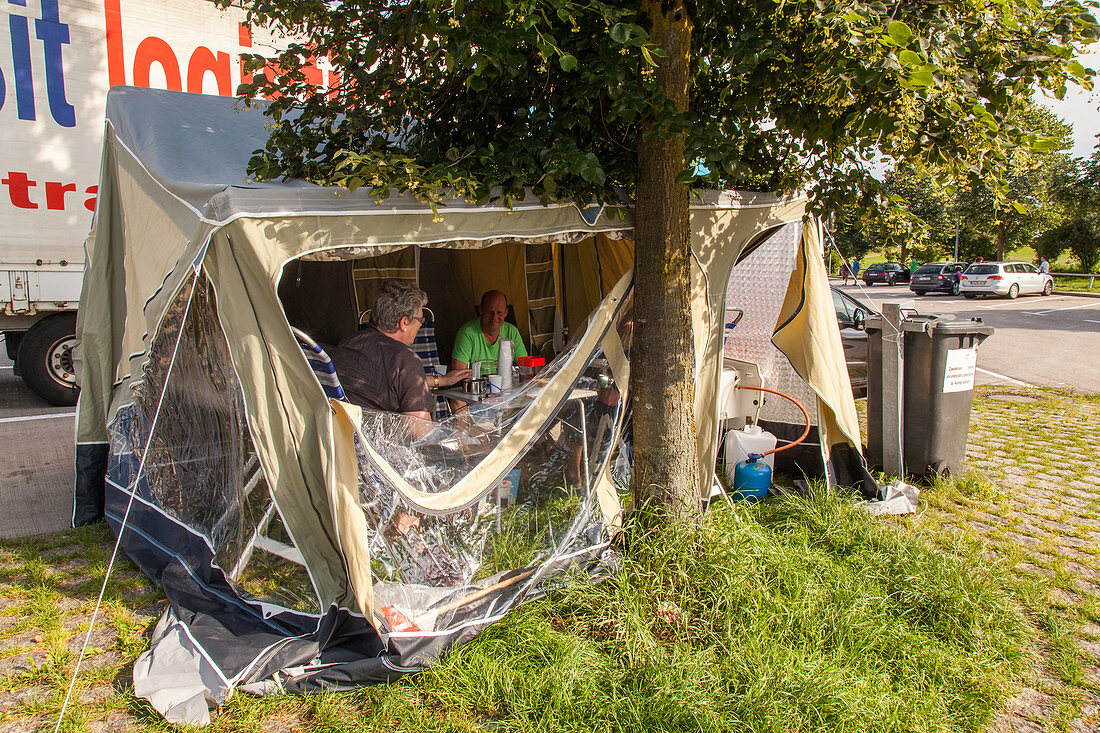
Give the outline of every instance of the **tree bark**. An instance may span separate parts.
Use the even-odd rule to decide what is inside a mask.
[[[690,257],[689,188],[675,179],[685,168],[683,134],[669,139],[657,135],[639,142],[639,175],[636,206],[635,293],[635,341],[633,349],[631,383],[635,447],[634,464],[634,492],[638,505],[652,516],[687,517],[700,512],[701,496],[696,477],[698,460],[695,440],[693,352],[690,305]],[[642,17],[648,23],[651,40],[668,55],[657,60],[656,81],[679,112],[687,111],[689,98],[692,6],[683,0],[641,0]]]

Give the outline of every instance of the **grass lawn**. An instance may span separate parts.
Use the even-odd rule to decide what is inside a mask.
[[[1083,277],[1060,277],[1056,276],[1054,279],[1056,289],[1066,291],[1093,292],[1100,293],[1100,274],[1094,279]]]
[[[599,585],[577,584],[520,610],[429,671],[394,684],[347,693],[261,699],[238,693],[214,716],[212,731],[879,731],[1077,730],[1094,730],[1100,687],[1100,587],[1093,585],[1099,575],[1100,483],[1090,426],[1100,425],[1100,398],[1050,391],[982,390],[975,401],[968,475],[927,487],[921,514],[901,519],[870,518],[843,493],[712,508],[698,525],[630,534],[620,573]],[[0,543],[0,731],[52,730],[104,575],[111,539],[105,528],[92,528],[26,541]],[[172,729],[130,692],[130,669],[165,601],[125,559],[114,571],[62,731],[156,731]],[[1043,445],[1022,438],[1044,434]]]

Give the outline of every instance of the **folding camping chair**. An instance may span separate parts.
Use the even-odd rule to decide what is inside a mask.
[[[344,401],[348,401],[337,374],[333,362],[326,352],[309,336],[299,329],[293,327],[291,329],[305,354],[307,361],[314,372],[328,398]]]
[[[435,334],[434,320],[425,320],[418,332],[411,347],[420,358],[426,374],[438,374],[436,367],[441,366]],[[433,419],[440,420],[449,417],[451,413],[448,400],[437,396],[435,400],[435,407],[433,411]]]

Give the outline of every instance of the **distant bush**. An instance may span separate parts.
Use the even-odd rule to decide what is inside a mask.
[[[1096,272],[1100,259],[1100,226],[1088,219],[1081,218],[1069,221],[1045,233],[1039,237],[1035,247],[1038,254],[1045,256],[1052,261],[1056,260],[1064,251],[1069,250],[1080,267],[1082,272],[1089,273]]]

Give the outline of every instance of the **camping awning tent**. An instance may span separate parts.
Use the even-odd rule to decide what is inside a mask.
[[[105,510],[130,556],[164,586],[173,606],[134,679],[172,719],[202,722],[206,699],[220,700],[236,686],[278,683],[287,689],[316,689],[384,680],[417,668],[537,590],[547,575],[583,555],[590,568],[607,559],[607,533],[622,512],[610,466],[623,452],[591,443],[593,478],[575,511],[591,513],[583,522],[570,515],[566,540],[557,536],[529,565],[486,578],[468,573],[461,579],[479,600],[501,584],[524,588],[473,618],[454,618],[426,633],[376,597],[394,590],[372,551],[393,538],[372,521],[364,496],[364,480],[410,510],[453,533],[554,426],[571,425],[567,413],[597,355],[624,392],[628,381],[630,278],[591,277],[594,253],[614,251],[633,236],[629,205],[583,210],[568,204],[479,205],[453,199],[438,207],[400,194],[384,198],[296,181],[265,183],[249,180],[244,166],[266,139],[263,115],[223,98],[123,87],[110,90],[100,187],[78,327],[83,360],[78,432],[77,523]],[[589,312],[538,388],[524,390],[524,408],[502,422],[491,450],[452,474],[454,485],[416,484],[376,438],[402,451],[386,419],[327,401],[293,334],[279,290],[288,262],[369,261],[402,251],[467,253],[496,247],[551,251],[519,274],[574,268],[591,276],[576,298]],[[794,271],[772,274],[789,282],[774,340],[816,395],[824,458],[837,448],[859,455],[859,430],[822,260],[819,227],[804,220],[804,198],[724,191],[695,196],[691,211],[699,485],[711,487],[719,432],[718,408],[727,280],[739,257],[769,233],[796,222],[800,226]],[[241,568],[265,541],[274,554],[305,569],[313,598],[301,608],[263,598],[241,585]],[[159,675],[183,657],[192,661],[189,676],[176,669],[167,688]],[[526,336],[535,337],[535,304],[525,300]],[[620,406],[613,421],[615,442],[623,438],[626,411]],[[548,290],[559,309],[565,296],[560,282]],[[594,527],[604,532],[578,544],[577,535]],[[451,607],[437,593],[423,607]]]

